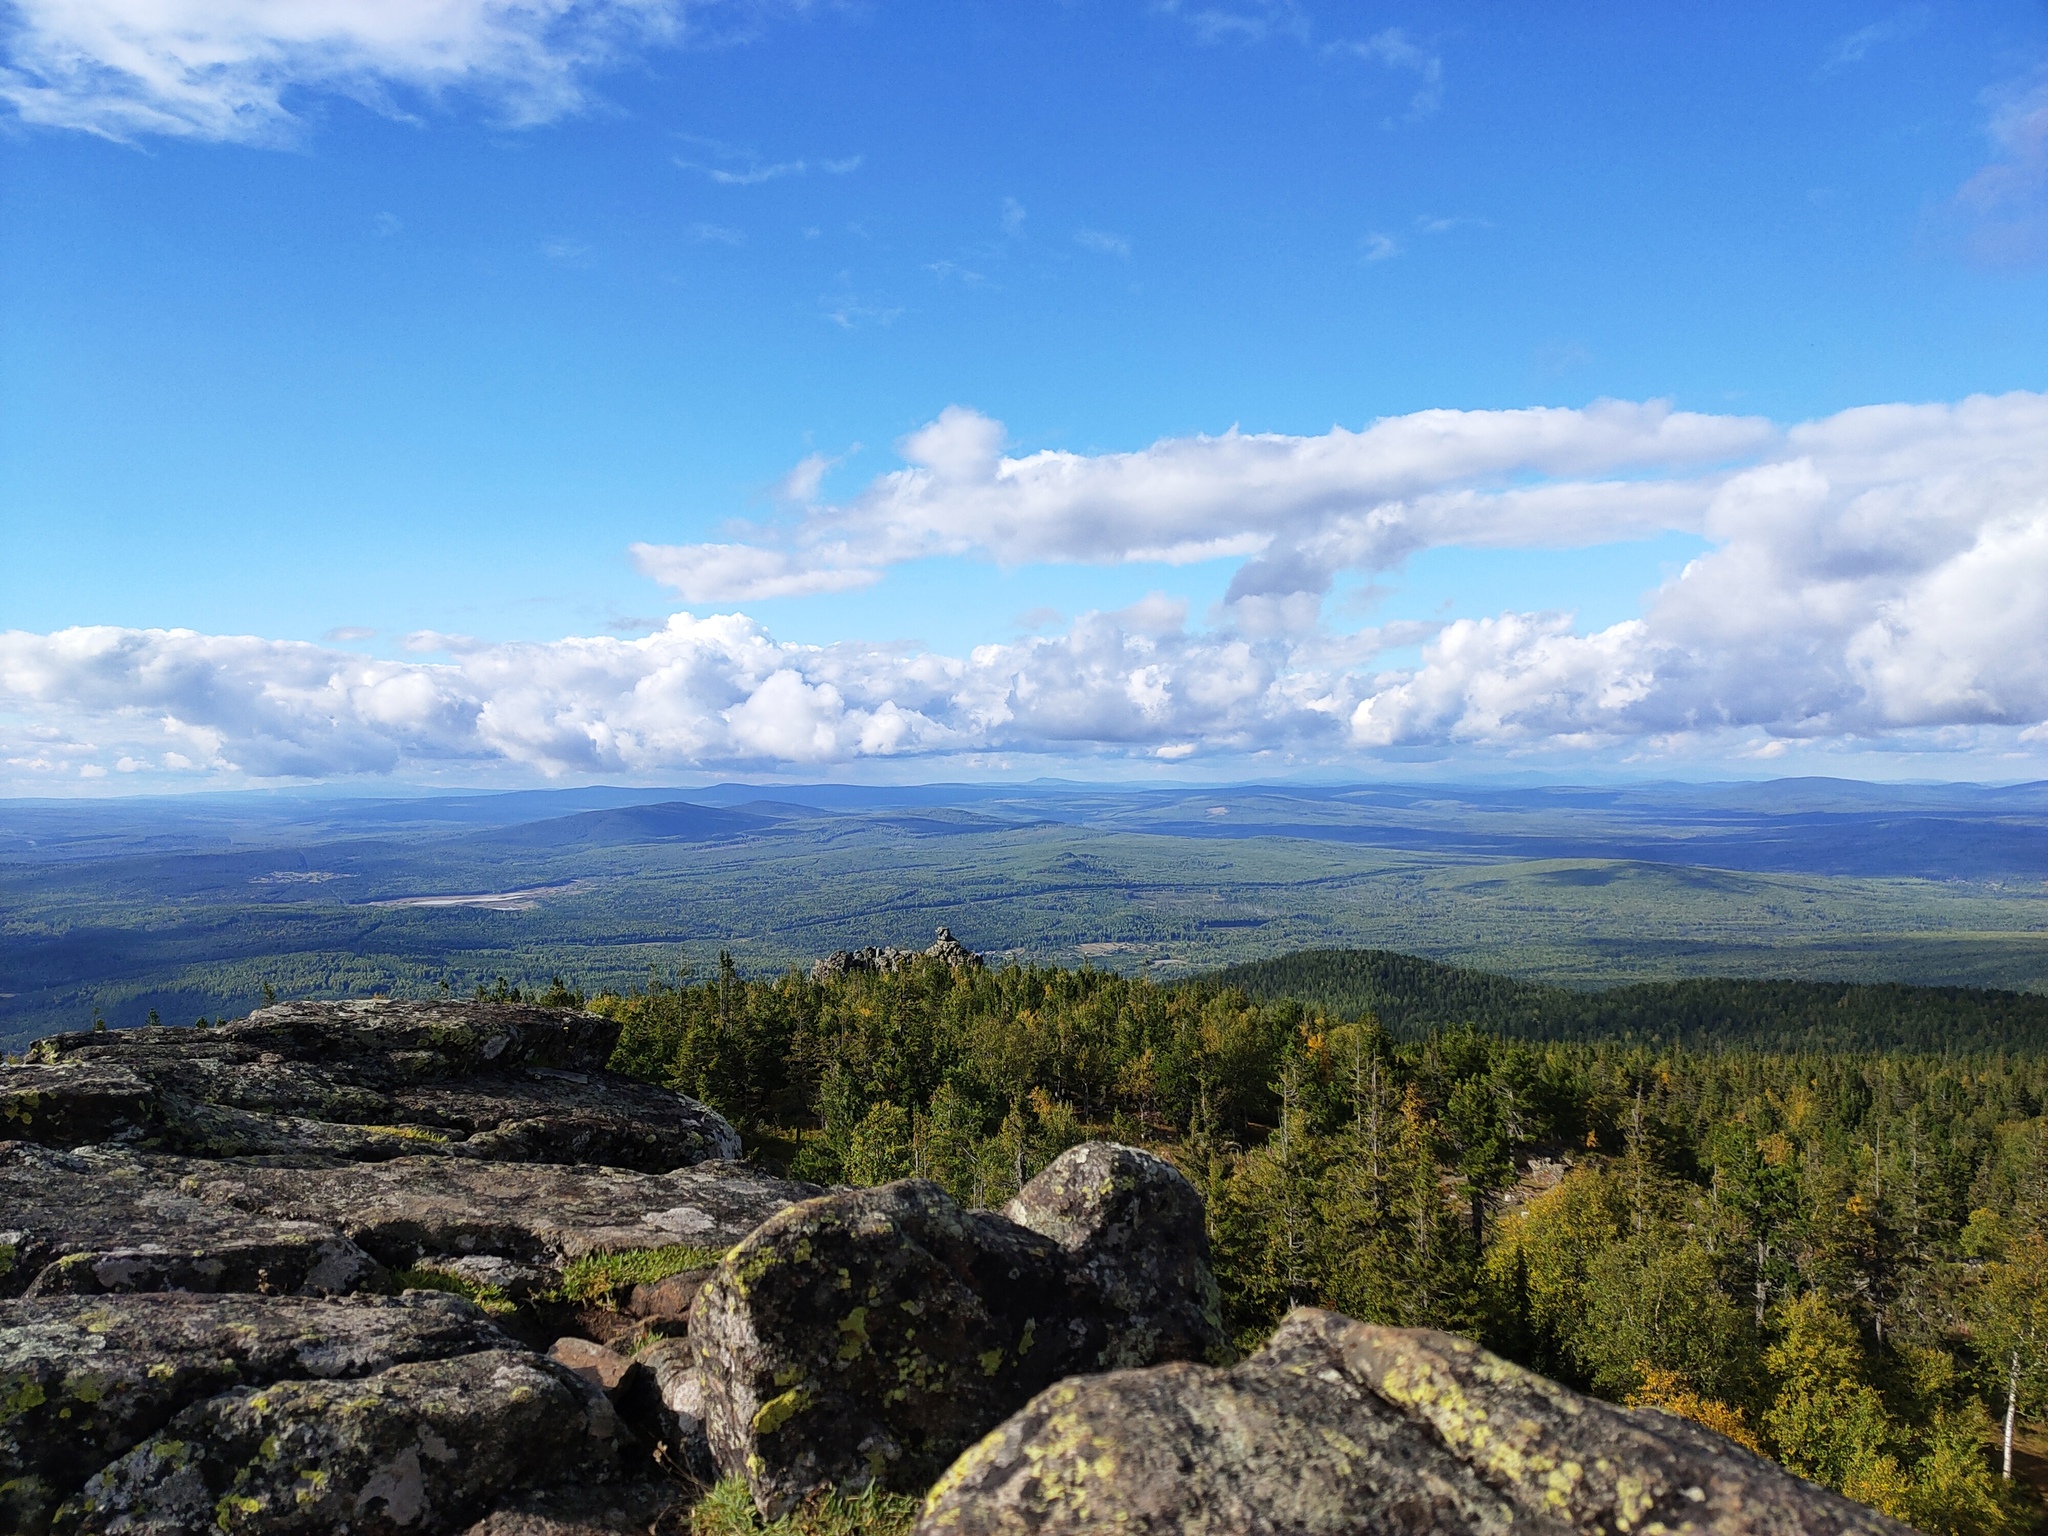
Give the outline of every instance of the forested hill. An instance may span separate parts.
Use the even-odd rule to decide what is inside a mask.
[[[1860,985],[1780,980],[1699,979],[1637,984],[1591,993],[1525,981],[1382,950],[1315,949],[1224,968],[1213,979],[1263,1002],[1288,998],[1346,1019],[1370,1011],[1395,1035],[1412,1038],[1436,1028],[1467,1024],[1489,1033],[1543,1040],[1631,1039],[1696,1047],[1735,1046],[1772,1050],[2048,1051],[2048,996],[1986,989],[1882,984]]]

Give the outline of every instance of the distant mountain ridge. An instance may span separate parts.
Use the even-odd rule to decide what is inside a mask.
[[[1978,988],[1711,978],[1633,984],[1595,992],[1540,984],[1385,950],[1315,949],[1221,968],[1210,976],[1219,985],[1241,989],[1258,1002],[1291,999],[1346,1019],[1371,1012],[1391,1032],[1406,1039],[1467,1024],[1481,1031],[1535,1040],[1630,1039],[1697,1049],[1734,1046],[1783,1051],[1903,1050],[1927,1052],[2048,1052],[2048,995]]]

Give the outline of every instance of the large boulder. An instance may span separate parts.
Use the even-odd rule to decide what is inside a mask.
[[[451,1295],[333,1300],[171,1293],[145,1295],[62,1296],[0,1302],[0,1530],[43,1531],[58,1505],[96,1471],[156,1434],[181,1410],[229,1389],[296,1378],[341,1379],[370,1375],[395,1365],[504,1347],[505,1340],[475,1308]]]
[[[1222,1364],[1227,1348],[1200,1194],[1172,1164],[1152,1153],[1111,1143],[1088,1143],[1064,1153],[1025,1186],[1003,1211],[1009,1219],[1056,1241],[1073,1270],[1103,1305],[1109,1335],[1096,1369],[1113,1369],[1170,1360],[1202,1360]]]
[[[724,1119],[694,1099],[604,1070],[618,1035],[618,1024],[593,1013],[505,1003],[378,1000],[278,1004],[210,1029],[158,1027],[63,1034],[36,1043],[26,1065],[0,1067],[0,1134],[62,1146],[113,1142],[204,1157],[252,1157],[312,1164],[378,1160],[425,1153],[515,1161],[603,1164],[658,1172],[740,1154],[740,1139]]]
[[[604,1484],[622,1478],[619,1426],[605,1397],[567,1369],[525,1350],[507,1348],[395,1366],[359,1380],[298,1380],[221,1392],[180,1412],[159,1433],[98,1472],[58,1512],[55,1531],[128,1536],[168,1536],[217,1529],[270,1536],[420,1536],[461,1530],[514,1493],[547,1486]]]
[[[1587,1399],[1457,1338],[1429,1331],[1380,1328],[1305,1307],[1290,1314],[1265,1350],[1230,1370],[1178,1364],[1066,1381],[1053,1387],[960,1458],[929,1493],[917,1536],[1078,1536],[1085,1532],[1320,1536],[1354,1532],[1551,1533],[1661,1532],[1702,1536],[1906,1536],[1906,1527],[1770,1465],[1700,1426],[1647,1409],[1630,1410]]]
[[[964,1448],[1053,1381],[1112,1363],[1211,1354],[1221,1334],[1188,1316],[1187,1298],[1214,1294],[1185,1268],[1201,1260],[1185,1223],[1200,1224],[1200,1200],[1169,1166],[1122,1149],[1083,1148],[1067,1154],[1026,1210],[1048,1216],[1067,1242],[996,1214],[963,1210],[935,1185],[918,1179],[806,1201],[771,1219],[729,1254],[698,1297],[690,1325],[710,1446],[721,1470],[746,1476],[761,1512],[775,1518],[825,1488],[920,1491]],[[1088,1232],[1143,1246],[1149,1235],[1170,1258],[1152,1275],[1120,1276],[1114,1263],[1096,1263]],[[1096,1190],[1093,1201],[1068,1199],[1062,1190]],[[1120,1194],[1106,1190],[1119,1176],[1128,1187]]]

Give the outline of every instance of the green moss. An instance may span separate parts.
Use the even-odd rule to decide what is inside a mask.
[[[677,1273],[716,1266],[726,1255],[726,1249],[678,1245],[587,1255],[568,1264],[554,1293],[555,1298],[582,1305],[605,1305],[632,1285],[653,1283]]]
[[[428,1267],[415,1267],[396,1272],[393,1280],[402,1289],[424,1289],[442,1291],[462,1296],[490,1315],[504,1315],[517,1311],[517,1304],[501,1288],[477,1282],[457,1274]]]
[[[366,1124],[359,1127],[363,1131],[406,1139],[417,1142],[440,1144],[445,1143],[450,1139],[444,1134],[424,1127],[404,1125]]]
[[[720,1480],[692,1512],[691,1536],[907,1536],[916,1523],[921,1503],[914,1498],[884,1493],[873,1487],[854,1498],[835,1493],[811,1500],[781,1520],[765,1523],[758,1514],[745,1478],[731,1477]]]
[[[4,1276],[10,1273],[14,1268],[18,1250],[14,1245],[0,1242],[0,1276]]]

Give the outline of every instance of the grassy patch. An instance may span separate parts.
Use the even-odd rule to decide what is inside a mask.
[[[725,1257],[727,1249],[682,1245],[587,1255],[568,1264],[554,1294],[560,1299],[583,1305],[609,1304],[619,1293],[637,1284],[649,1284],[684,1271],[713,1267]]]
[[[489,1315],[504,1315],[517,1311],[517,1305],[501,1288],[477,1282],[455,1273],[424,1267],[415,1267],[396,1272],[394,1278],[400,1289],[423,1289],[443,1291],[465,1297]]]
[[[417,1142],[438,1144],[447,1142],[449,1138],[444,1134],[423,1127],[404,1125],[367,1124],[360,1127],[364,1131],[382,1135],[391,1136]]]
[[[738,1476],[723,1478],[692,1512],[691,1536],[907,1536],[915,1524],[923,1503],[920,1499],[883,1493],[873,1488],[851,1498],[836,1493],[810,1500],[792,1514],[770,1523],[760,1519],[746,1481]]]

